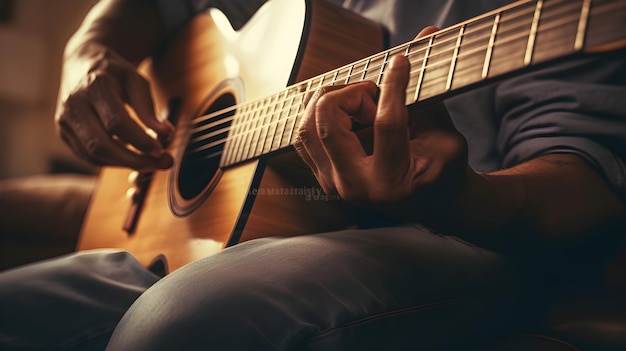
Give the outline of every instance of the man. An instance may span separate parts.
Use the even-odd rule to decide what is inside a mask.
[[[537,286],[548,292],[556,276],[567,282],[569,277],[594,272],[616,242],[617,226],[624,219],[624,149],[626,141],[623,58],[585,59],[567,63],[447,101],[452,121],[444,110],[408,112],[404,103],[409,65],[403,57],[394,57],[382,81],[379,98],[374,84],[362,83],[322,90],[309,99],[296,148],[326,191],[356,204],[401,216],[409,223],[421,223],[447,235],[438,235],[419,225],[320,234],[286,239],[263,239],[244,243],[184,267],[166,277],[147,290],[126,313],[109,342],[109,349],[216,349],[456,349],[492,331],[498,323],[521,320],[519,308],[535,298],[530,292]],[[114,0],[98,3],[67,46],[57,119],[63,138],[79,155],[98,164],[114,164],[143,170],[166,169],[172,165],[172,156],[125,114],[123,103],[132,105],[145,125],[164,138],[174,127],[155,118],[147,84],[135,71],[135,66],[158,48],[164,39],[194,13],[207,6],[203,2]],[[487,11],[500,3],[480,1],[468,12],[460,2],[345,1],[345,6],[387,22],[394,44],[405,38],[409,29],[427,24],[431,12],[437,25]],[[93,292],[106,311],[117,311],[84,324],[73,340],[55,341],[61,346],[105,345],[117,319],[134,298],[156,280],[123,254],[116,253],[121,273],[118,304]],[[373,127],[374,152],[367,154],[350,128],[350,118]],[[261,5],[217,1],[237,24],[242,22]],[[72,269],[67,261],[54,269],[32,267],[12,272],[11,278],[0,277],[0,283],[14,282],[27,271],[33,278],[47,272]],[[96,269],[97,281],[110,283],[105,265],[90,256],[79,256]],[[62,298],[70,305],[77,295],[88,300],[87,288],[73,286],[74,298]],[[78,314],[94,310],[93,304],[83,303],[71,310]],[[23,288],[19,286],[6,296],[8,300]],[[123,145],[130,144],[141,153],[132,152]]]

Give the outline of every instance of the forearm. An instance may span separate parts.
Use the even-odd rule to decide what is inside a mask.
[[[154,52],[163,41],[165,34],[165,29],[154,1],[144,0],[102,0],[93,7],[75,34],[71,38],[66,47],[65,54],[66,59],[73,56],[98,54],[99,49],[107,48],[136,65],[142,60]]]
[[[540,157],[512,168],[491,173],[476,173],[469,171],[457,201],[448,210],[451,229],[469,240],[498,249],[522,248],[526,247],[541,248],[567,247],[581,244],[590,239],[587,235],[592,235],[604,226],[624,219],[625,211],[624,205],[600,176],[576,155],[564,154],[554,154]]]

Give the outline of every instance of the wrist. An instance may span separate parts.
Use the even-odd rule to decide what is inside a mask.
[[[524,206],[526,194],[523,181],[509,177],[501,177],[487,173],[474,172],[468,165],[457,189],[447,198],[442,198],[436,211],[429,213],[429,218],[424,222],[441,231],[459,236],[472,241],[483,244],[494,239],[494,234],[522,222],[518,217],[521,213]]]

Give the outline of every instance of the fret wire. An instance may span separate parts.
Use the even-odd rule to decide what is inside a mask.
[[[242,158],[243,149],[244,149],[246,141],[247,135],[246,133],[242,133],[239,137],[239,142],[240,140],[235,156],[235,162],[239,162]],[[245,115],[243,119],[241,120],[240,127],[242,131],[245,130],[245,126],[251,115],[253,114],[254,110],[253,103],[252,105],[251,103],[249,112]]]
[[[335,85],[339,70],[340,69],[338,69],[334,71],[333,77],[331,81],[331,86]]]
[[[278,122],[277,118],[280,119],[280,118],[281,117],[276,115],[276,106],[273,106],[272,111],[270,115],[270,129],[269,128],[266,135],[266,139],[270,134],[271,129],[272,133],[272,139],[276,134],[276,127],[278,127]],[[261,150],[265,151],[266,147],[267,140],[263,140],[263,146]],[[272,148],[272,144],[270,141],[269,147],[270,149]],[[275,125],[272,128],[271,125]]]
[[[303,107],[305,107],[301,103],[293,119],[293,125],[291,129],[290,130],[289,136],[287,140],[289,144],[293,144],[294,143],[296,138],[297,138],[297,134],[295,133],[296,129],[300,127],[301,120],[304,115]]]
[[[279,149],[282,136],[284,132],[284,126],[285,128],[284,120],[281,119],[276,122],[276,132],[273,139],[272,140],[272,145],[271,147],[272,151]],[[278,132],[281,128],[282,125],[282,131]]]
[[[264,100],[261,106],[260,111],[260,116],[254,120],[256,121],[252,124],[255,130],[253,133],[250,149],[248,153],[248,158],[253,157],[256,153],[259,141],[260,136],[263,130],[262,126],[263,118],[260,117],[268,115],[267,113],[267,108],[265,105],[268,101]]]
[[[284,119],[283,116],[283,112],[281,108],[280,116],[279,120],[284,120],[285,122],[285,128],[287,124],[287,122],[291,120],[288,113],[286,113]],[[312,80],[308,83],[308,87],[310,88],[313,83],[313,80]],[[283,129],[283,134],[285,133]]]
[[[350,65],[346,78],[344,81],[344,84],[348,84],[353,70],[354,68],[354,64],[352,65]]]
[[[232,118],[232,125],[235,127],[231,129],[237,132],[241,127],[241,123],[243,116],[247,114],[250,106],[247,102],[241,107],[239,115],[233,115]],[[230,144],[234,144],[229,148],[228,160],[228,164],[234,162],[235,157],[237,149],[240,145],[240,138],[235,136],[231,139],[230,135],[226,138],[227,142],[230,138],[231,141]],[[236,116],[239,118],[234,117]]]
[[[487,77],[490,66],[493,50],[495,42],[496,33],[499,26],[500,18],[501,14],[497,13],[494,19],[492,30],[489,40],[482,73],[482,79]]]
[[[322,74],[321,77],[320,82],[318,86],[319,87],[325,86],[324,85],[324,80],[326,79],[326,75],[328,74]]]
[[[227,137],[226,141],[230,141],[233,145],[230,149],[229,152],[228,163],[230,164],[234,163],[235,159],[236,152],[241,142],[240,137],[232,138]]]
[[[268,133],[264,139],[263,155],[272,151],[272,144],[271,140],[273,140],[273,133],[275,133],[275,128],[274,128],[272,133],[272,128],[276,125],[272,122],[270,122],[267,126]]]
[[[230,111],[235,108],[233,107],[232,107],[219,111],[206,116],[213,116]],[[519,13],[515,13],[514,15],[509,16],[509,20],[518,17],[518,16],[526,14],[526,12],[519,11]],[[326,78],[322,76],[321,80],[320,81],[320,87],[323,86],[323,83],[325,79]],[[435,47],[441,44],[442,44],[446,43],[444,41],[440,43],[436,43],[431,47]],[[421,40],[425,40],[426,36],[425,38],[420,39],[410,42],[413,43],[417,42]],[[437,33],[442,33],[450,29],[445,29]],[[415,53],[419,53],[419,51],[424,49],[421,49],[415,52]],[[517,8],[512,8],[513,11]],[[471,32],[467,32],[466,35],[470,33]],[[315,79],[316,77],[312,78],[310,79]],[[392,49],[391,49],[387,51],[394,50]],[[336,76],[337,72],[335,72]],[[376,81],[379,82],[379,80]],[[522,5],[524,4],[519,4]]]
[[[439,82],[443,82],[445,78],[446,77],[442,76],[434,80],[430,80],[429,82],[432,82],[431,85],[435,85],[434,84]],[[513,55],[504,56],[503,59],[507,59],[509,57],[516,57],[516,54],[511,54]],[[417,69],[410,72],[411,74],[415,74],[417,72],[422,70],[419,69]],[[474,66],[477,68],[482,67],[482,64],[478,64]],[[422,96],[422,98],[424,98],[429,97],[431,96]],[[425,83],[423,87],[427,87],[427,85]]]
[[[298,116],[297,112],[299,108],[297,109],[296,110],[296,114],[292,113],[293,105],[293,104],[295,100],[295,96],[291,101],[289,108],[287,111],[287,118],[291,120],[293,120],[293,125],[289,132],[289,140],[290,142],[296,128],[298,128]],[[334,84],[334,83],[335,82],[331,83]]]
[[[574,47],[577,52],[583,49],[585,39],[585,35],[588,22],[589,15],[591,3],[591,0],[583,0],[580,17],[577,30]]]
[[[405,51],[404,56],[409,57],[410,53],[410,50],[412,42],[410,42],[406,44],[406,48]]]
[[[506,44],[506,43],[525,36],[526,35],[522,33],[518,33],[518,35],[511,37],[499,42],[499,43]],[[484,50],[481,48],[470,51],[468,51],[464,53],[460,53],[458,56],[459,58],[470,55],[472,54]],[[441,62],[437,62],[433,64],[428,64],[423,68],[429,68],[441,65],[443,63]],[[437,45],[436,44],[431,46],[434,47]],[[415,56],[411,52],[411,56]],[[385,63],[389,61],[387,60],[386,59]],[[351,74],[355,76],[355,73]],[[496,22],[497,24],[497,21],[493,21]],[[576,20],[578,19],[577,17]],[[554,26],[549,26],[552,27]],[[383,66],[382,64],[381,67]]]
[[[367,71],[369,68],[372,61],[371,57],[370,59],[369,57],[366,61],[365,59],[365,65],[363,65],[363,73],[361,76],[361,82],[365,81],[365,77],[367,77]]]
[[[319,83],[316,89],[318,89],[324,86],[323,84],[324,78],[325,80],[325,75],[322,75]]]
[[[270,105],[272,108],[272,113],[269,112],[269,108],[265,111],[261,120],[261,129],[259,133],[259,138],[256,144],[255,150],[255,154],[262,154],[265,140],[267,133],[267,121],[275,112],[276,104],[273,96]],[[280,93],[279,95],[275,95],[278,100],[280,95]]]
[[[366,74],[369,68],[369,66],[371,62],[371,58],[368,58],[366,61],[364,66],[363,69],[362,75],[360,80],[363,81],[367,80],[366,79]]]
[[[543,4],[543,0],[538,0],[531,24],[530,32],[526,50],[524,58],[524,65],[528,65],[531,63],[533,51],[536,39],[537,31],[538,26],[542,8]]]
[[[422,64],[419,75],[415,93],[414,96],[414,102],[418,101],[419,96],[421,92],[422,83],[424,76],[425,70],[427,66],[427,64],[434,39],[434,35],[431,35],[427,47],[424,52],[424,56],[422,59]]]
[[[247,145],[246,154],[244,155],[247,159],[251,157],[251,153],[256,149],[257,144],[259,140],[259,135],[261,132],[259,128],[262,124],[263,119],[265,118],[265,114],[263,112],[265,101],[261,100],[256,111],[256,114],[254,118],[250,123],[250,129],[252,137],[251,137],[249,145]]]
[[[239,138],[240,141],[235,155],[235,162],[237,162],[241,161],[242,157],[242,153],[246,143],[247,135],[246,133],[242,133]],[[252,111],[250,111],[250,113],[246,115],[242,121],[241,126],[242,130],[243,129],[245,124],[249,117],[252,113]]]
[[[430,64],[432,65],[427,65],[423,68],[433,67],[435,65]],[[459,55],[459,57],[464,56],[466,56],[470,53],[466,53],[462,55]],[[432,47],[436,46],[436,42],[434,46],[433,44]],[[389,60],[385,60],[385,64],[387,61]],[[354,73],[351,75],[355,75]],[[482,50],[481,48],[480,50]],[[412,52],[411,54],[413,54]],[[382,65],[381,66],[382,68]],[[320,82],[321,84],[321,81]]]
[[[289,132],[289,139],[291,142],[291,136],[292,136],[294,131],[297,127],[296,123],[297,124],[295,116],[291,116],[289,113],[290,110],[292,105],[293,105],[293,98],[290,105],[288,110],[287,108],[287,118],[293,120],[293,125],[290,131]]]
[[[287,119],[286,123],[285,124],[285,131],[287,132],[287,136],[283,135],[283,137],[284,143],[282,140],[280,146],[283,147],[290,145],[292,136],[295,128],[295,123],[297,116],[297,115],[291,118]]]
[[[249,158],[255,153],[257,145],[260,135],[261,131],[259,127],[262,125],[263,116],[267,115],[264,113],[266,101],[265,99],[260,101],[254,115],[253,114],[253,119],[250,124],[251,130],[251,138],[249,144],[250,144],[245,156]]]
[[[252,137],[250,140],[245,157],[247,159],[251,157],[255,153],[258,146],[260,135],[264,128],[259,128],[262,126],[266,116],[264,112],[266,100],[261,100],[258,107],[255,112],[257,113],[253,120],[250,123],[250,129]]]
[[[320,86],[324,85],[323,84],[323,80],[324,79],[320,80]],[[436,47],[436,46],[441,43],[436,43],[431,47]],[[366,72],[366,70],[365,69],[363,72],[364,76]],[[418,52],[424,49],[419,49],[419,50],[415,52]],[[354,71],[351,75],[351,76],[355,75]],[[337,72],[336,70],[335,75],[337,75],[338,71]],[[475,42],[479,40],[477,40],[472,41]],[[415,53],[410,53],[411,55]],[[467,33],[469,33],[468,31]]]
[[[376,66],[370,66],[371,58],[365,61],[366,62],[362,71],[358,71],[354,69],[350,72],[349,77],[355,76],[357,74],[361,74],[364,79],[366,77],[369,70],[376,68]],[[389,51],[384,54],[385,58],[380,66],[381,70],[376,80],[377,84],[380,84],[382,73],[388,60]],[[488,68],[490,65],[490,59],[486,59],[492,55],[487,53],[483,69],[483,77],[488,73]],[[494,37],[494,30],[497,31],[500,14],[499,12],[494,20],[494,24],[492,27],[492,32],[489,37],[491,38]],[[471,53],[457,53],[457,59],[463,56],[469,55]],[[323,86],[325,76],[319,80],[319,86]],[[422,65],[424,69],[432,66],[434,64],[426,64],[425,66],[423,61]],[[493,44],[487,46],[487,51],[493,50]],[[437,46],[439,43],[431,44],[428,48]],[[409,51],[411,50],[407,47],[409,54],[412,56],[416,54]],[[249,118],[243,124],[250,124]],[[420,49],[415,51],[418,53],[424,49]],[[335,77],[339,71],[335,71]],[[309,85],[315,81],[309,81]],[[419,72],[423,75],[423,70]],[[484,50],[484,48],[480,48],[480,50]],[[218,112],[222,113],[225,111],[220,111]],[[473,41],[475,42],[479,40],[478,39]],[[576,21],[580,20],[578,17]],[[469,34],[469,31],[465,32]],[[228,138],[230,140],[230,134]],[[546,6],[550,4],[549,2]],[[432,36],[430,40],[432,41]]]
[[[278,127],[278,124],[280,120],[280,115],[276,115],[276,106],[274,106],[272,110],[272,115],[270,119],[270,123],[275,125],[273,129],[272,130],[272,138],[276,137],[276,131]],[[272,143],[270,141],[269,147],[271,151],[272,148]],[[264,142],[262,151],[263,150],[265,150],[265,142]],[[269,135],[269,130],[267,134]]]
[[[255,104],[255,110],[249,123],[248,129],[252,131],[252,130],[256,129],[255,124],[258,120],[259,119],[260,111],[258,106],[263,103],[261,101],[257,101],[257,104]],[[252,133],[247,133],[249,138],[247,138],[246,144],[244,147],[244,151],[242,155],[243,159],[247,159],[250,151],[252,149],[252,145],[254,137],[254,132],[250,132]]]
[[[296,118],[300,117],[301,116],[296,116]],[[295,96],[301,95],[302,94],[299,94]],[[294,130],[295,130],[295,128],[291,129]],[[249,135],[249,134],[248,133],[248,135]],[[218,141],[218,143],[219,143],[219,142]],[[282,143],[281,144],[282,146]],[[286,145],[285,144],[285,146],[286,146]]]
[[[449,91],[451,87],[453,76],[454,71],[458,56],[459,50],[461,43],[463,35],[465,29],[465,25],[462,25],[459,30],[459,32],[456,44],[454,49],[453,56],[451,60],[450,67],[447,79],[445,91]]]
[[[389,57],[389,52],[390,52],[389,50],[385,52],[384,56],[377,79],[376,84],[378,86],[380,86],[381,82],[382,76],[384,72],[385,67]]]
[[[306,91],[307,90],[311,89],[311,84],[313,84],[313,80],[311,78],[307,83]],[[279,116],[278,120],[280,121],[284,120],[283,119],[280,112],[278,115]],[[287,124],[286,120],[285,122],[285,126],[284,124],[282,134],[284,134],[285,132],[285,127]],[[281,141],[282,139],[282,135],[281,136]]]
[[[236,157],[237,151],[241,146],[242,140],[241,141],[241,136],[237,136],[235,135],[233,139],[234,141],[235,139],[234,145],[231,151],[231,155],[229,159],[229,162],[234,162]],[[237,128],[241,128],[241,119],[239,119],[239,123],[237,123]],[[226,138],[229,139],[230,139],[230,137]]]
[[[260,100],[257,100],[254,104],[252,113],[248,117],[248,118],[245,122],[243,132],[244,130],[244,143],[241,149],[240,161],[246,160],[254,134],[246,132],[248,130],[253,130],[253,123],[257,120],[259,112],[259,108]]]

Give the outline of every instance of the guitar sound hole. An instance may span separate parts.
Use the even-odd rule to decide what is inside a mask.
[[[236,103],[235,98],[232,94],[225,94],[220,97],[201,115],[191,121],[188,141],[180,167],[177,186],[180,196],[186,200],[190,200],[201,194],[211,181],[218,170],[221,157],[224,146],[235,110],[233,107]]]

